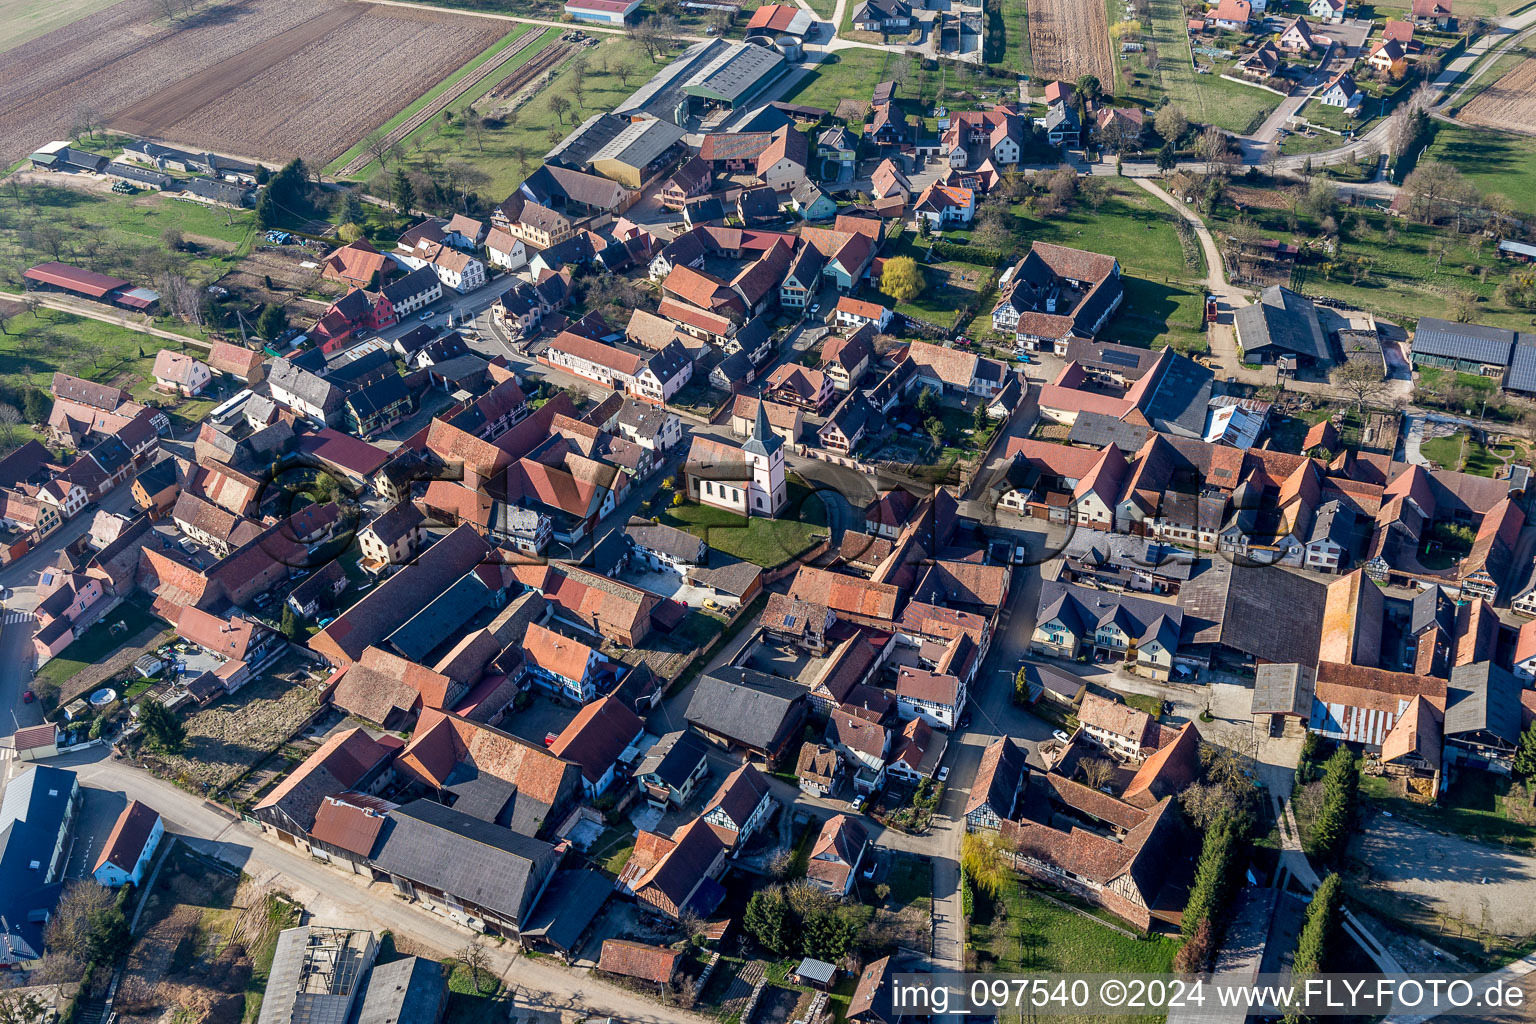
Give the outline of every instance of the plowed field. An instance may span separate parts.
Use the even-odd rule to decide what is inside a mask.
[[[1529,57],[1477,96],[1460,111],[1458,120],[1481,126],[1536,134],[1536,60]]]
[[[15,48],[6,55],[7,73],[0,78],[0,158],[12,161],[52,138],[66,138],[78,108],[90,106],[113,128],[175,144],[229,154],[278,160],[298,155],[323,165],[479,52],[501,35],[501,23],[449,13],[331,0],[234,0],[193,19],[169,27],[156,22],[153,0],[124,0],[111,8]]]
[[[1114,82],[1114,67],[1111,57],[1105,4],[1098,0],[1028,0],[1028,30],[1035,77],[1043,81],[1075,82],[1081,75],[1092,74],[1109,90]]]

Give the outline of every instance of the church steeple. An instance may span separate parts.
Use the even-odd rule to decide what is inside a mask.
[[[767,457],[783,445],[783,439],[770,430],[766,413],[766,403],[759,398],[754,423],[749,439],[743,446],[743,450],[751,454]]]

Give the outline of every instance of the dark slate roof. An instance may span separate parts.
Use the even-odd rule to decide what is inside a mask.
[[[1314,517],[1311,530],[1307,538],[1307,543],[1315,543],[1325,538],[1334,542],[1348,551],[1355,527],[1356,517],[1354,510],[1336,499],[1323,504],[1317,511]]]
[[[1444,721],[1444,733],[1447,737],[1477,732],[1488,732],[1512,745],[1520,743],[1522,717],[1521,684],[1513,675],[1490,661],[1459,666],[1452,669]]]
[[[642,519],[632,519],[625,529],[626,536],[638,547],[694,563],[699,560],[701,540],[693,534],[666,525],[654,524]]]
[[[1410,635],[1416,635],[1433,625],[1438,625],[1449,634],[1453,631],[1457,612],[1456,602],[1439,586],[1435,585],[1418,592],[1409,600],[1410,608]]]
[[[1505,388],[1528,393],[1536,392],[1536,336],[1529,333],[1520,333],[1518,342],[1513,349],[1505,382]]]
[[[771,745],[795,702],[808,692],[799,683],[753,670],[726,666],[704,676],[699,682],[689,703],[685,717],[688,722],[751,747],[763,749]]]
[[[431,266],[423,266],[384,286],[381,290],[384,295],[392,304],[401,302],[421,293],[429,291],[435,286],[440,286],[436,273]]]
[[[520,923],[544,876],[553,870],[560,857],[553,846],[502,827],[485,822],[429,800],[420,799],[391,811],[374,862],[380,870],[418,882],[499,914],[512,921]]]
[[[1330,351],[1312,301],[1282,286],[1274,285],[1263,290],[1257,303],[1237,310],[1235,320],[1247,354],[1262,348],[1274,348],[1286,353],[1322,362],[1330,360]]]
[[[1042,623],[1058,617],[1079,636],[1092,634],[1098,626],[1113,623],[1128,635],[1141,642],[1159,638],[1170,651],[1177,648],[1184,612],[1178,605],[1119,593],[1108,593],[1094,588],[1051,581],[1042,583],[1037,621]]]
[[[1089,411],[1079,413],[1069,433],[1068,440],[1071,444],[1101,449],[1112,443],[1128,454],[1139,451],[1148,436],[1152,431],[1151,427],[1123,421],[1107,414]]]
[[[708,754],[706,742],[696,734],[688,731],[680,731],[661,737],[637,769],[636,776],[654,774],[673,788],[680,788],[688,776]]]
[[[432,598],[403,624],[389,635],[388,642],[406,658],[419,662],[458,631],[469,619],[490,604],[496,593],[474,570],[466,573],[441,593]],[[417,594],[418,601],[428,595]]]
[[[179,478],[176,462],[171,458],[166,458],[138,472],[136,478],[147,493],[153,495],[177,483]]]
[[[183,190],[201,197],[232,205],[242,205],[253,190],[251,186],[200,177],[194,177],[183,182],[181,186]]]
[[[448,991],[442,965],[426,958],[414,956],[374,967],[354,1024],[438,1024],[446,1008]]]
[[[1219,643],[1268,662],[1315,665],[1318,661],[1327,585],[1278,566],[1236,566],[1218,558],[1181,588],[1179,604],[1184,608],[1183,634],[1185,643]]]
[[[342,392],[327,380],[301,367],[291,360],[279,358],[273,360],[269,369],[268,382],[270,387],[279,387],[313,405],[327,411],[337,408],[342,398]]]
[[[410,396],[402,378],[396,375],[375,381],[348,395],[345,401],[360,419],[371,417],[403,401],[408,401]]]
[[[573,951],[577,942],[613,892],[613,882],[595,870],[563,870],[556,873],[545,893],[530,913],[520,933],[523,938],[540,938],[562,950]]]
[[[1158,380],[1153,383],[1152,395],[1143,406],[1143,414],[1156,430],[1196,439],[1202,436],[1214,382],[1214,371],[1182,355],[1173,354]]]
[[[1467,323],[1458,323],[1434,317],[1424,317],[1419,320],[1412,344],[1412,353],[1462,359],[1496,365],[1509,365],[1511,350],[1519,335],[1513,330]]]

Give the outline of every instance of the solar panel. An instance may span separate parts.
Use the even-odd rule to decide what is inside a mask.
[[[1102,362],[1113,365],[1132,367],[1138,366],[1141,358],[1131,353],[1115,350],[1105,350],[1100,353],[1099,357]]]

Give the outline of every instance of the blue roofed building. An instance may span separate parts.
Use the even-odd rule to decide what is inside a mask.
[[[39,764],[10,782],[0,803],[0,968],[28,967],[43,957],[45,929],[61,893],[70,831],[80,804],[80,789],[75,772]]]

